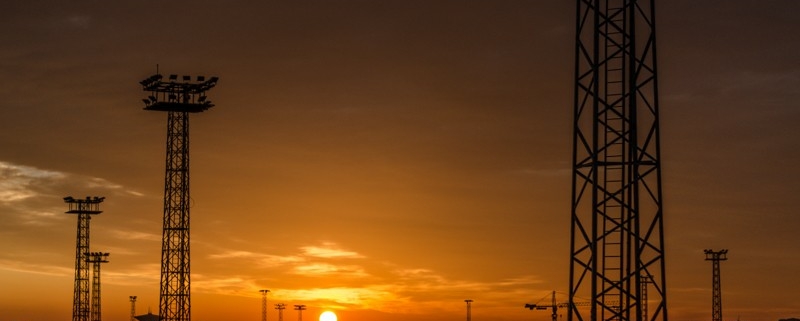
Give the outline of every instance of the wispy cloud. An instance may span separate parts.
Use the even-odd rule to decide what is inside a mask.
[[[344,250],[340,248],[336,243],[330,242],[325,242],[320,246],[305,246],[300,248],[303,253],[308,256],[322,258],[364,258],[364,256],[356,252]]]
[[[275,267],[290,263],[303,262],[304,260],[297,256],[282,256],[258,253],[246,251],[235,250],[209,255],[209,258],[214,259],[240,259],[249,260],[258,263],[262,266],[267,267]]]
[[[62,266],[43,264],[29,263],[16,260],[0,259],[0,269],[12,271],[29,273],[56,276],[67,276],[74,273],[74,269]]]
[[[281,298],[281,300],[306,302],[323,302],[322,306],[334,306],[341,307],[345,306],[366,309],[385,310],[390,306],[397,305],[398,301],[408,301],[398,297],[395,293],[378,286],[369,286],[365,287],[337,287],[323,288],[301,289],[280,289],[275,291],[275,296]]]
[[[161,241],[161,236],[156,234],[133,231],[127,230],[111,229],[107,231],[115,237],[119,239],[128,240],[135,240],[156,241]]]
[[[258,288],[254,280],[246,277],[238,276],[231,276],[222,278],[208,277],[202,274],[192,274],[192,286],[193,290],[209,293],[214,293],[230,295],[245,296],[252,296]]]
[[[425,308],[447,310],[452,308],[451,299],[480,294],[485,305],[505,306],[509,300],[518,300],[522,303],[535,287],[542,282],[539,278],[529,275],[490,281],[480,281],[449,278],[434,270],[425,268],[401,267],[390,263],[377,265],[367,263],[363,255],[330,242],[315,245],[301,246],[299,255],[280,256],[246,251],[228,251],[212,255],[208,258],[222,260],[238,259],[259,263],[270,262],[261,266],[267,268],[272,279],[292,280],[278,283],[282,286],[271,285],[272,297],[276,300],[299,301],[330,308],[343,307],[358,309],[371,309],[386,312],[406,312],[409,303]],[[239,275],[223,275],[218,276],[208,275],[193,277],[193,283],[198,279],[202,291],[233,295],[254,296],[259,288],[259,278]],[[307,288],[308,283],[316,284],[314,288]]]
[[[13,219],[3,223],[11,225],[47,225],[64,218],[57,214],[63,213],[63,208],[57,208],[53,204],[59,204],[61,197],[65,196],[65,191],[82,190],[100,191],[120,195],[142,196],[142,194],[128,189],[121,185],[102,178],[84,176],[46,169],[0,161],[0,210],[10,214]]]
[[[54,171],[44,170],[28,166],[14,164],[0,161],[0,202],[6,203],[23,201],[40,194],[40,187],[44,185],[52,185],[56,181],[63,179],[68,175]]]
[[[311,264],[296,265],[291,271],[295,274],[307,276],[331,276],[355,278],[365,277],[369,276],[361,266],[353,265],[338,265],[327,263],[309,263]]]
[[[137,286],[145,283],[154,284],[158,284],[160,277],[160,263],[149,263],[147,264],[130,265],[120,269],[119,267],[115,267],[115,269],[109,269],[103,270],[103,282],[107,284],[130,286]],[[116,252],[112,252],[113,256]]]

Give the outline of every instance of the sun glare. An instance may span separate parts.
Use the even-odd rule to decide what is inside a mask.
[[[337,317],[335,313],[330,311],[326,311],[322,313],[321,313],[319,317],[319,321],[337,321]]]

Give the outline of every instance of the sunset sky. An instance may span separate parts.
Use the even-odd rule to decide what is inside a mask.
[[[569,261],[571,134],[575,0],[483,0],[151,1],[7,1],[0,5],[0,253],[0,321],[57,321],[71,318],[76,228],[76,216],[68,215],[62,197],[106,196],[102,213],[91,220],[91,250],[111,253],[102,270],[102,313],[105,321],[128,321],[131,295],[138,295],[137,314],[158,310],[166,122],[165,113],[143,110],[140,80],[156,73],[221,77],[208,96],[217,106],[191,117],[192,320],[260,321],[261,289],[270,289],[269,303],[307,304],[303,319],[315,321],[322,310],[336,311],[340,321],[464,320],[466,299],[473,299],[473,321],[548,321],[550,313],[523,309],[556,291],[567,293]],[[703,249],[729,249],[729,260],[721,263],[724,320],[769,321],[800,316],[800,204],[800,18],[800,0],[671,0],[657,2],[660,97],[668,305],[671,320],[704,321],[711,317],[711,263],[704,260]],[[296,311],[286,309],[284,320],[296,320]],[[277,321],[277,311],[270,307],[268,320]]]

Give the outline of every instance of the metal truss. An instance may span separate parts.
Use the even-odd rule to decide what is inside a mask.
[[[218,78],[212,77],[208,80],[199,75],[194,82],[190,76],[183,76],[181,82],[176,75],[170,75],[167,81],[159,73],[140,82],[144,91],[149,92],[149,96],[143,100],[146,110],[161,111],[167,112],[166,164],[163,218],[159,316],[162,321],[189,321],[191,317],[190,276],[190,220],[189,141],[189,114],[205,111],[214,105],[207,99],[206,92],[216,85]]]
[[[662,201],[658,111],[654,0],[577,0],[576,32],[572,191],[570,283],[568,320],[643,320],[667,320],[663,242]],[[575,303],[589,299],[588,311]],[[651,291],[644,293],[643,285],[652,287]]]

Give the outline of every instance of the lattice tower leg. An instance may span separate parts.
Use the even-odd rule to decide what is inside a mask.
[[[591,300],[587,317],[593,321],[640,320],[647,303],[643,297],[641,275],[653,275],[655,309],[652,320],[667,320],[664,264],[660,153],[655,45],[655,0],[577,0],[577,10],[573,150],[571,249],[569,302],[582,298]],[[586,313],[579,305],[571,305],[567,319],[584,320]]]
[[[78,214],[77,239],[75,261],[75,275],[73,301],[73,312],[72,321],[89,321],[90,313],[90,293],[89,264],[86,259],[86,255],[89,251],[90,236],[90,224],[91,216],[88,214]]]
[[[189,211],[190,207],[189,180],[189,118],[187,112],[168,111],[167,147],[162,245],[160,302],[160,317],[162,321],[187,321],[191,320],[190,303],[190,220]]]

